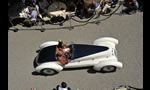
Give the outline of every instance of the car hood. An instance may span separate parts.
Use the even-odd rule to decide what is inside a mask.
[[[72,59],[71,57],[72,60],[75,59],[83,57],[94,54],[108,50],[109,48],[104,46],[100,46],[90,45],[76,44],[73,44],[72,47]]]
[[[57,61],[56,56],[56,47],[57,47],[55,44],[54,46],[50,46],[42,49],[39,53],[38,58],[38,63],[42,63],[52,61]]]

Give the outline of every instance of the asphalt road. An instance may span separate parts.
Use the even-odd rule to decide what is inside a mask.
[[[18,32],[9,31],[8,34],[8,90],[29,90],[32,88],[37,88],[37,90],[51,90],[63,81],[67,82],[68,86],[75,90],[79,87],[79,90],[111,90],[116,87],[122,85],[130,85],[139,88],[143,88],[143,13],[139,12],[135,14],[122,16],[114,15],[110,18],[102,22],[98,25],[92,23],[85,26],[76,27],[72,30],[64,29],[58,29],[62,26],[57,26],[47,25],[43,27],[50,28],[44,32],[39,31],[33,28],[41,28],[39,27],[33,27],[29,30],[22,29],[22,27],[18,26],[21,30]],[[70,70],[63,71],[56,75],[52,76],[45,76],[39,75],[34,73],[33,62],[36,55],[36,51],[39,47],[39,45],[47,41],[56,40],[62,40],[66,42],[71,43],[91,44],[96,39],[101,37],[113,37],[119,40],[119,43],[117,47],[119,61],[123,63],[124,67],[120,69],[113,73],[100,73],[90,72],[88,69]],[[72,25],[79,24],[79,23],[72,22]],[[69,22],[66,22],[64,26],[69,25]]]

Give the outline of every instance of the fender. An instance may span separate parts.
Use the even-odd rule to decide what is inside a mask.
[[[49,41],[47,42],[46,42],[42,44],[41,44],[39,48],[40,48],[40,50],[44,48],[49,46],[58,45],[58,41]]]
[[[115,60],[111,60],[109,61],[100,61],[98,64],[94,65],[93,69],[97,71],[100,71],[103,67],[107,66],[111,66],[109,65],[114,66],[118,68],[122,68],[123,66],[123,64],[122,63]]]
[[[53,69],[57,71],[58,72],[62,71],[63,69],[63,67],[55,63],[44,63],[40,65],[35,68],[36,73],[37,72],[40,72],[42,69],[47,68]]]
[[[109,37],[103,37],[105,38],[100,38],[95,40],[93,43],[93,45],[106,46],[113,48],[115,48],[115,44],[116,46],[119,42],[117,39]]]

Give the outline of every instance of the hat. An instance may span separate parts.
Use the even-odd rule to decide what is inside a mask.
[[[61,84],[62,88],[66,88],[67,86],[66,82],[62,82]]]

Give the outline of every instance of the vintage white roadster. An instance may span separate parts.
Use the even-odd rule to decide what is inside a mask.
[[[47,75],[53,75],[58,73],[64,69],[67,68],[71,68],[88,67],[93,67],[94,70],[98,72],[115,72],[117,68],[122,68],[123,66],[123,64],[122,63],[118,61],[116,48],[114,47],[118,44],[118,40],[114,38],[108,37],[105,37],[97,39],[93,42],[93,45],[79,44],[70,44],[69,46],[71,49],[69,57],[70,61],[66,64],[65,65],[60,62],[56,57],[56,50],[58,45],[58,41],[52,41],[46,42],[40,45],[40,49],[38,50],[38,54],[35,59],[34,62],[34,67],[36,72]]]

